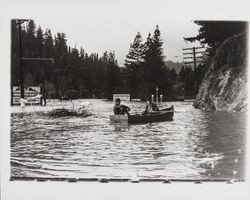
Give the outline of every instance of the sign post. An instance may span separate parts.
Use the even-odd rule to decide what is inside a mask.
[[[21,24],[27,21],[30,21],[26,19],[20,19],[22,20],[17,20],[19,32],[19,56],[20,72],[20,82],[21,94],[21,98],[22,98],[26,97],[24,95],[24,75],[23,71],[22,56],[22,44],[21,29]]]
[[[32,87],[24,88],[24,93],[26,98],[21,98],[21,92],[20,87],[15,86],[13,87],[12,88],[13,92],[13,96],[12,99],[13,105],[20,105],[21,101],[21,99],[27,103],[34,104],[40,104],[41,98],[41,94],[40,96],[41,91],[40,87]]]
[[[156,103],[158,103],[158,90],[159,90],[157,86],[156,88]]]

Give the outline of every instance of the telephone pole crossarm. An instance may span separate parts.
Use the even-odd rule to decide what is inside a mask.
[[[191,61],[189,62],[184,62],[184,64],[193,64],[195,62]]]
[[[189,50],[198,49],[202,49],[206,47],[204,46],[200,47],[197,47],[185,48],[182,50]]]
[[[192,50],[194,48],[185,48],[182,50]]]
[[[206,46],[203,46],[199,47],[193,47],[196,49],[204,49],[205,47]]]
[[[54,59],[52,58],[21,58],[22,61],[52,61],[50,62],[55,63]]]
[[[196,52],[196,54],[199,53],[205,53],[205,51],[200,51]]]
[[[190,52],[188,53],[183,53],[183,55],[192,54],[194,53]]]

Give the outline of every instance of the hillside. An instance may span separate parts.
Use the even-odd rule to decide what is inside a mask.
[[[174,68],[177,74],[179,74],[179,72],[180,72],[183,65],[182,63],[178,62],[174,62],[170,60],[169,60],[165,62],[165,66],[169,69],[170,69],[170,70]]]
[[[246,111],[247,107],[247,33],[243,33],[234,36],[226,40],[217,51],[210,64],[209,69],[204,78],[199,88],[199,90],[194,103],[194,107],[206,110],[213,110],[220,111],[218,110],[233,111]]]

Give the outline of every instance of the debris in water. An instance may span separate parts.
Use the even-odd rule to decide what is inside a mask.
[[[235,182],[232,178],[232,180],[230,180],[226,183],[229,184],[233,184]]]
[[[208,163],[208,166],[212,169],[216,168],[215,167],[215,165],[214,161],[212,161]]]
[[[70,116],[83,117],[87,117],[92,115],[92,114],[88,112],[86,108],[83,106],[78,109],[70,108],[71,109],[66,108],[62,108],[54,109],[53,110],[48,112],[47,115],[49,115],[51,117],[63,117]]]

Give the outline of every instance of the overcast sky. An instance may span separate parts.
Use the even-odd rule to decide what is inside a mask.
[[[142,16],[137,18],[134,16],[135,21],[131,16],[127,19],[123,19],[118,16],[110,20],[105,16],[102,18],[96,18],[90,19],[86,15],[82,15],[82,18],[72,19],[72,21],[64,21],[60,19],[34,18],[36,24],[40,24],[43,29],[50,28],[53,34],[60,32],[66,33],[69,46],[79,48],[82,46],[88,53],[97,52],[100,56],[106,50],[114,50],[119,63],[122,67],[126,54],[128,53],[130,43],[132,43],[136,34],[139,30],[145,42],[148,32],[153,33],[157,24],[158,24],[160,29],[162,38],[164,42],[164,53],[167,59],[165,60],[182,61],[182,49],[188,47],[199,44],[186,43],[183,39],[184,37],[197,35],[197,25],[190,21],[167,21],[153,17],[150,19]]]
[[[83,15],[82,19],[72,19],[73,22],[65,21],[54,19],[46,19],[40,18],[38,19],[34,18],[35,22],[41,25],[42,29],[50,28],[53,34],[60,32],[66,33],[69,46],[80,48],[81,46],[89,53],[96,52],[100,55],[106,50],[114,50],[119,63],[122,66],[126,55],[128,51],[130,43],[132,43],[137,33],[139,30],[145,42],[148,32],[153,33],[157,24],[158,24],[160,29],[162,38],[164,42],[164,53],[166,57],[166,60],[182,61],[182,49],[188,47],[198,44],[186,43],[182,37],[193,36],[197,35],[197,25],[190,21],[165,21],[162,19],[153,18],[149,21],[140,17],[136,21],[126,20],[116,17],[112,20],[105,19],[106,17],[99,19],[87,20]]]
[[[115,51],[120,66],[123,66],[124,60],[128,52],[129,47],[138,31],[143,35],[144,42],[149,32],[153,33],[157,24],[159,25],[162,38],[164,42],[164,54],[167,60],[177,61],[181,62],[183,58],[182,49],[195,46],[199,46],[199,43],[186,43],[183,38],[197,35],[199,27],[192,20],[237,20],[248,19],[248,7],[241,4],[244,0],[232,1],[226,4],[222,1],[212,0],[208,1],[188,0],[112,0],[50,0],[7,0],[1,7],[3,12],[0,13],[2,21],[2,26],[10,25],[10,18],[19,18],[34,19],[37,25],[41,25],[42,29],[50,28],[53,34],[59,32],[63,32],[67,35],[68,45],[79,48],[82,46],[87,53],[97,52],[101,56],[105,50]],[[238,10],[242,12],[233,13],[228,11],[231,10]]]
[[[155,1],[114,1],[110,0],[108,1],[85,1],[82,3],[73,4],[73,2],[67,10],[67,4],[57,4],[47,3],[37,6],[37,9],[30,9],[31,14],[27,15],[28,18],[33,18],[36,24],[41,26],[43,30],[50,28],[53,34],[60,32],[64,32],[67,36],[68,44],[72,47],[76,46],[78,48],[83,47],[87,53],[97,52],[101,56],[105,50],[114,50],[120,66],[123,66],[125,57],[128,52],[130,44],[139,30],[144,40],[144,42],[149,32],[152,33],[158,23],[160,29],[162,38],[164,42],[164,53],[167,60],[182,61],[182,49],[188,47],[195,46],[199,46],[199,44],[186,43],[183,39],[184,37],[197,35],[198,26],[192,22],[193,18],[183,17],[182,13],[184,4],[182,4],[173,12],[171,5],[159,0],[157,4]],[[171,17],[172,13],[176,17]]]

